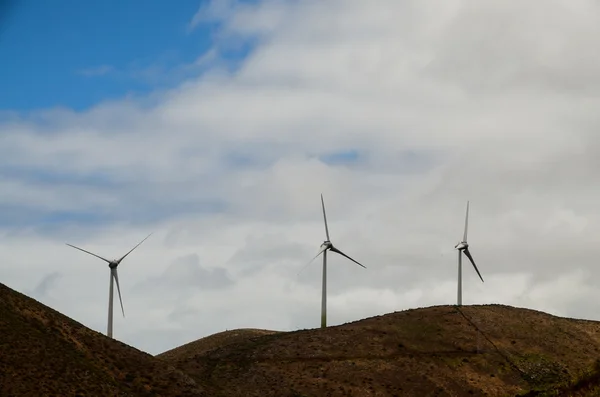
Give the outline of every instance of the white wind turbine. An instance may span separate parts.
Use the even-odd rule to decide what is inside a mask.
[[[462,254],[464,253],[472,264],[474,268],[482,282],[484,281],[475,263],[469,250],[469,245],[467,242],[468,222],[469,210],[469,201],[467,201],[466,213],[465,222],[464,233],[462,241],[458,243],[455,247],[458,251],[458,282],[457,301],[457,305],[460,306],[462,305]]]
[[[327,302],[326,288],[327,278],[327,252],[328,250],[339,254],[343,256],[362,267],[366,269],[366,267],[352,258],[345,254],[334,246],[330,241],[329,233],[323,197],[321,193],[321,198],[326,236],[326,240],[321,245],[318,254],[310,262],[314,261],[319,255],[323,254],[323,262],[322,285],[322,295],[321,318],[321,328],[326,328]]]
[[[148,238],[153,234],[151,233],[128,252],[119,259],[109,260],[83,249],[67,243],[65,244],[69,246],[89,254],[103,260],[108,263],[110,270],[109,304],[108,309],[108,317],[107,336],[112,339],[113,331],[113,306],[114,284],[116,282],[119,299],[123,315],[125,318],[121,296],[118,275],[117,268],[124,258],[128,256],[132,252]]]

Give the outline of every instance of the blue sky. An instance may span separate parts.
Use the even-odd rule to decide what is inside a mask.
[[[58,0],[50,2],[19,0],[0,0],[0,111],[27,113],[31,111],[60,107],[82,111],[108,100],[117,100],[131,94],[141,96],[157,89],[175,86],[182,81],[203,72],[198,68],[186,68],[215,45],[213,40],[219,27],[218,22],[201,24],[190,30],[190,21],[207,0],[180,0],[176,2],[131,0],[127,1],[103,0]],[[0,177],[8,181],[18,181],[30,187],[41,186],[49,193],[75,187],[106,190],[122,194],[124,186],[116,181],[113,176],[89,171],[79,176],[33,166],[14,166],[0,161]],[[0,225],[20,226],[35,224],[56,226],[69,223],[98,224],[114,221],[122,213],[107,213],[99,208],[68,212],[61,210],[36,209],[23,202],[18,205],[0,202]],[[187,211],[202,212],[219,212],[224,203],[209,200],[193,202],[182,200],[165,204],[148,199],[146,205],[129,218],[133,221],[150,213],[165,217]],[[220,51],[219,58],[230,61],[242,61],[251,47],[241,47]]]
[[[187,25],[205,0],[179,0],[175,2],[131,0],[126,1],[108,0],[60,0],[49,2],[16,0],[5,17],[0,35],[0,110],[24,111],[53,107],[68,107],[79,111],[107,99],[117,99],[129,94],[142,94],[161,86],[176,84],[180,80],[174,69],[191,63],[209,49],[215,25],[206,24],[188,32]]]
[[[205,0],[152,1],[78,0],[57,0],[52,2],[14,1],[2,19],[0,35],[0,111],[26,112],[63,106],[80,112],[108,100],[117,100],[129,94],[143,95],[160,88],[171,87],[203,71],[199,68],[185,68],[217,44],[213,41],[219,28],[218,22],[200,24],[190,31],[189,24],[200,8],[209,2]],[[38,193],[58,197],[62,194],[81,195],[93,192],[103,192],[118,198],[119,206],[109,209],[94,204],[67,211],[63,206],[36,208],[36,202],[0,203],[0,225],[50,227],[59,227],[65,224],[97,224],[109,223],[127,216],[131,222],[151,221],[188,212],[193,213],[222,212],[227,208],[226,203],[211,196],[201,199],[193,195],[150,196],[152,190],[161,191],[167,187],[161,182],[125,183],[113,173],[90,170],[76,174],[36,165],[14,164],[0,161],[0,177]],[[233,169],[272,164],[282,152],[274,144],[272,154],[257,156],[252,146],[245,144],[242,152],[225,155],[226,161]],[[359,151],[340,147],[340,151],[317,156],[328,165],[346,166],[360,161],[363,157]],[[254,47],[251,37],[241,46],[219,46],[219,57],[234,66],[243,60]],[[137,204],[140,195],[144,195],[144,205]],[[254,0],[244,0],[236,3],[252,3]]]

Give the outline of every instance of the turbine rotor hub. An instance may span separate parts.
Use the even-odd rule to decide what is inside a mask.
[[[460,242],[454,247],[457,249],[462,251],[463,250],[467,249],[469,245],[467,244],[469,243],[462,241],[464,242]]]

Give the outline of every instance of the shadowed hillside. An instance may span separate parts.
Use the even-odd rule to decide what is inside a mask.
[[[599,375],[595,362],[600,355],[600,323],[562,318],[531,310],[495,305],[461,307],[444,306],[404,311],[328,328],[245,337],[235,341],[229,340],[222,347],[187,349],[185,354],[164,353],[161,357],[203,383],[213,396],[464,396],[567,395],[588,396],[597,395]],[[201,346],[205,343],[202,338],[197,344]]]
[[[193,380],[180,371],[145,353],[93,331],[36,301],[0,284],[0,396],[139,396],[206,396],[201,387]]]

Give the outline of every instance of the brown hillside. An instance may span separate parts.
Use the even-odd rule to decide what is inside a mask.
[[[242,339],[218,348],[201,349],[195,354],[167,355],[161,357],[203,383],[212,396],[467,396],[564,395],[595,396],[600,377],[594,370],[596,359],[600,357],[600,323],[556,317],[541,312],[498,305],[461,307],[444,306],[404,311],[329,328],[280,333]]]
[[[233,344],[243,342],[250,339],[266,335],[271,335],[279,332],[276,331],[246,328],[220,332],[183,345],[158,355],[156,357],[167,360],[177,361],[192,358],[197,355],[204,354],[211,350]]]
[[[93,331],[36,301],[0,284],[0,397],[19,396],[177,396],[206,396],[201,386],[195,381],[169,365],[145,353]]]

